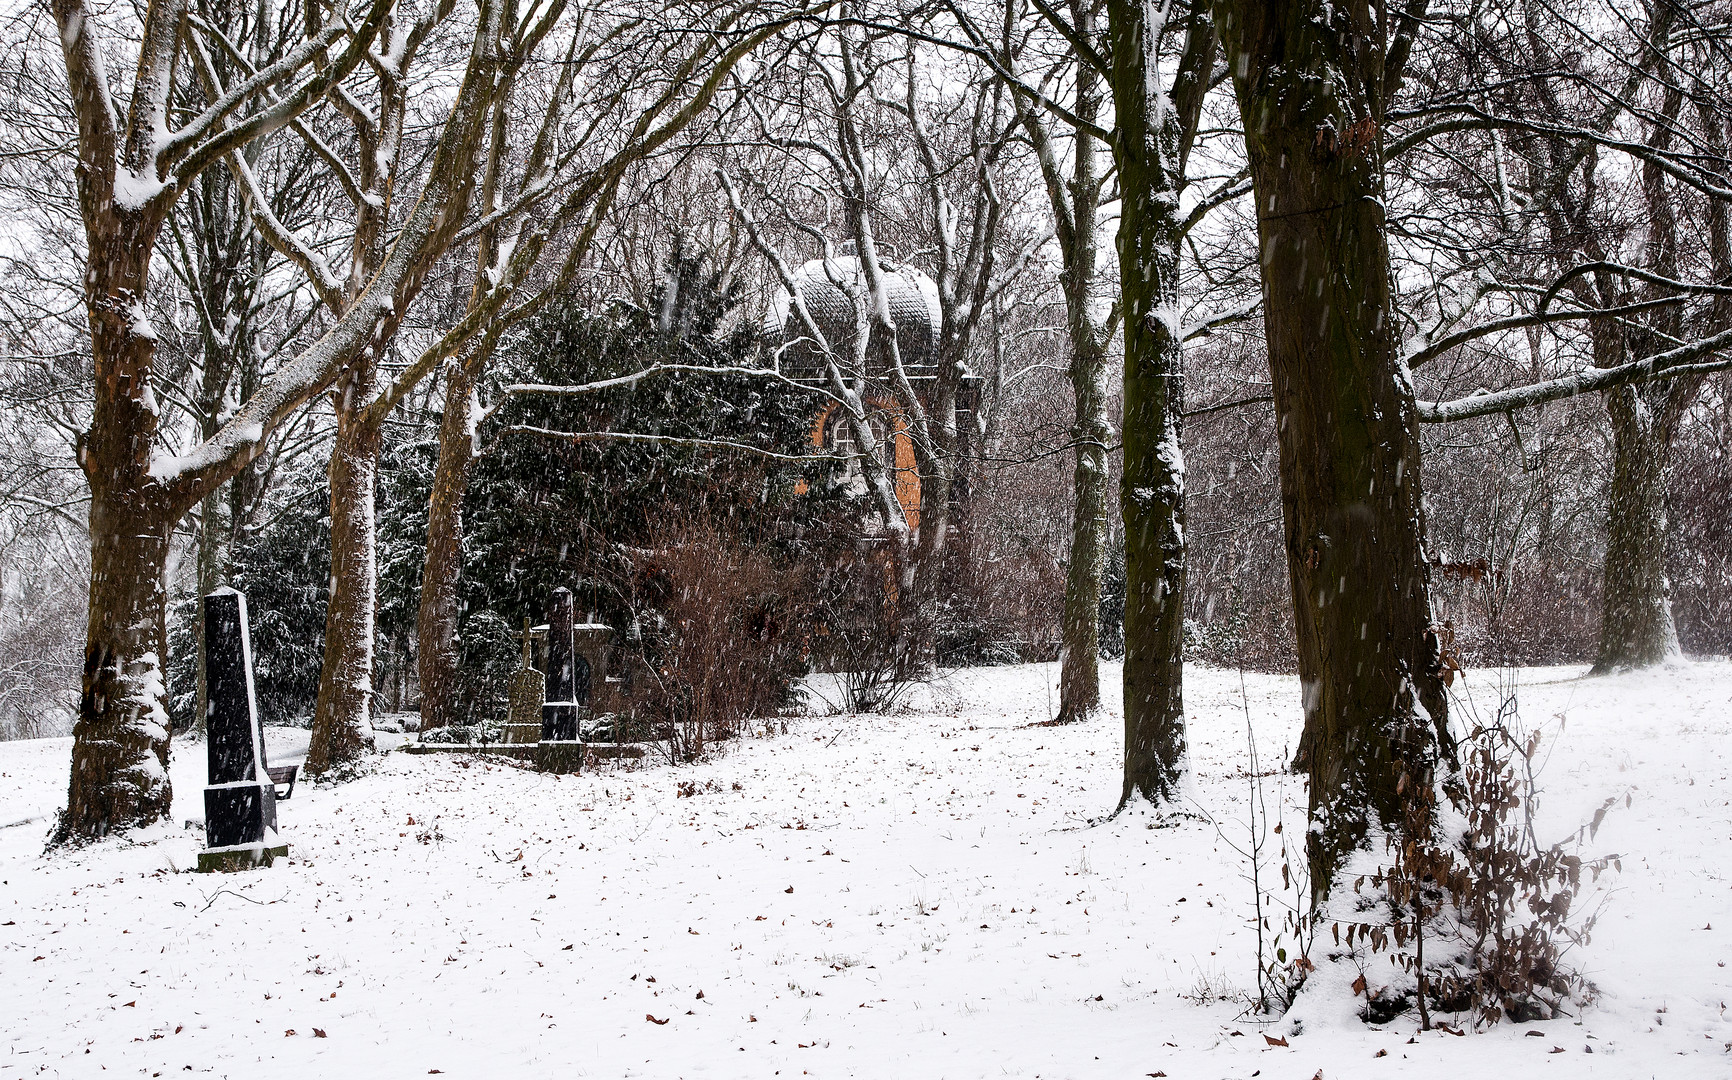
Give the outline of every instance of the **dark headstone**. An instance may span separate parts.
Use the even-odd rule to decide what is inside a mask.
[[[273,785],[267,773],[262,729],[256,709],[245,596],[231,589],[220,589],[204,598],[204,619],[209,781],[204,793],[208,850],[200,856],[201,869],[268,863],[273,855],[287,853],[276,833],[276,803]]]
[[[576,700],[573,693],[575,648],[573,596],[568,589],[561,587],[553,591],[548,618],[547,657],[547,701],[562,702]]]
[[[546,700],[542,710],[542,741],[576,741],[579,737],[579,723],[582,700],[577,693],[578,666],[581,659],[575,651],[573,597],[568,589],[561,587],[553,592],[548,616]],[[588,695],[588,669],[583,664],[584,698]]]

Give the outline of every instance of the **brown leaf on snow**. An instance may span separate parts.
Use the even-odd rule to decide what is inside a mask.
[[[651,1014],[646,1013],[646,1021],[650,1022],[657,1025],[665,1025],[670,1022],[671,1018],[665,1019],[658,1019]]]
[[[1352,990],[1355,996],[1363,995],[1366,991],[1367,987],[1367,981],[1362,973],[1355,980],[1352,985]]]
[[[316,1027],[312,1029],[314,1038],[327,1038],[327,1033],[322,1029]]]
[[[1265,1034],[1263,1035],[1268,1045],[1272,1046],[1287,1047],[1289,1044],[1285,1037],[1278,1037]]]
[[[295,1029],[287,1029],[284,1033],[285,1037],[293,1037],[296,1033]]]
[[[785,889],[785,893],[792,894],[794,891],[794,887],[790,886]]]
[[[1554,1046],[1548,1053],[1554,1054],[1566,1052],[1564,1047],[1558,1046]]]

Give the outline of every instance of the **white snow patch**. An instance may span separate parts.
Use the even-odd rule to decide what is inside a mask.
[[[1732,664],[1585,681],[1577,668],[1527,671],[1522,714],[1552,718],[1537,828],[1543,841],[1569,833],[1609,794],[1633,791],[1633,807],[1609,814],[1589,853],[1623,852],[1623,868],[1591,944],[1571,952],[1602,992],[1580,1018],[1502,1027],[1464,1037],[1418,1032],[1411,1017],[1374,1030],[1355,1018],[1348,971],[1324,962],[1295,1014],[1267,1024],[1242,1007],[1255,978],[1246,867],[1224,842],[1247,821],[1246,734],[1237,673],[1190,667],[1185,687],[1195,808],[1220,822],[1136,813],[1090,828],[1120,793],[1118,666],[1103,665],[1106,713],[1084,724],[1044,728],[1056,664],[961,671],[932,688],[929,713],[805,718],[696,765],[556,777],[457,756],[386,755],[371,775],[335,789],[303,784],[278,813],[291,858],[272,869],[219,877],[177,872],[195,864],[203,834],[177,825],[201,817],[205,758],[196,743],[176,753],[174,824],[45,858],[39,827],[0,828],[0,941],[7,954],[0,1006],[19,1075],[214,1072],[265,1078],[332,1075],[564,1077],[578,1061],[589,1076],[1143,1077],[1379,1078],[1725,1076],[1732,930],[1725,873]],[[0,823],[52,808],[64,799],[69,738],[0,744]],[[1247,676],[1248,705],[1265,769],[1286,760],[1298,735],[1300,688],[1292,677]],[[1280,774],[1262,781],[1291,826],[1302,820],[1303,783]],[[272,762],[292,760],[306,733],[269,729]]]

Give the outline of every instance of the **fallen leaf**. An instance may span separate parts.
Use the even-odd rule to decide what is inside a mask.
[[[1363,995],[1367,989],[1367,981],[1362,973],[1355,980],[1352,985],[1352,990],[1355,996]]]
[[[1566,1052],[1564,1047],[1558,1046],[1554,1046],[1548,1053],[1554,1054]]]
[[[1156,1078],[1163,1078],[1168,1075],[1163,1071],[1159,1071],[1145,1074],[1147,1077]]]
[[[285,1037],[293,1037],[296,1033],[295,1029],[289,1029],[285,1030]]]
[[[1384,1057],[1388,1055],[1387,1049],[1380,1049],[1375,1055],[1374,1053],[1374,1058],[1379,1058]]]
[[[314,1027],[313,1029],[313,1036],[320,1039],[327,1038],[327,1033],[322,1029]]]
[[[1285,1037],[1278,1037],[1265,1034],[1263,1035],[1268,1045],[1272,1046],[1287,1047],[1289,1044]]]
[[[136,1007],[137,1002],[135,1000],[122,1004],[124,1005],[120,1007]]]
[[[1525,1033],[1525,1037],[1543,1037],[1544,1032],[1537,1030],[1530,1030]]]
[[[670,1022],[671,1018],[665,1019],[657,1019],[652,1014],[646,1013],[646,1019],[647,1021],[657,1025],[665,1025]]]
[[[794,891],[794,887],[790,886],[785,889],[785,893],[792,894]]]

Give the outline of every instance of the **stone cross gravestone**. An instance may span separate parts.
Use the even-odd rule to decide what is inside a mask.
[[[553,592],[548,619],[546,700],[542,708],[542,742],[565,742],[578,740],[580,715],[589,693],[589,664],[575,649],[573,596],[568,589],[561,587]]]
[[[275,789],[267,772],[263,735],[256,708],[245,595],[224,587],[204,597],[205,678],[207,691],[208,783],[204,793],[208,849],[200,853],[199,870],[230,870],[270,864],[274,858],[287,856],[288,847],[277,834]]]
[[[542,729],[541,710],[546,698],[546,681],[543,673],[534,667],[532,653],[532,641],[546,636],[546,630],[533,630],[526,616],[522,633],[522,656],[520,668],[510,676],[507,683],[508,713],[503,742],[510,744],[533,744],[539,742]]]

